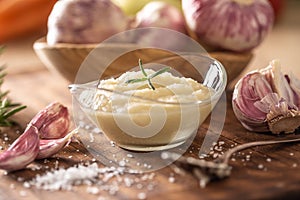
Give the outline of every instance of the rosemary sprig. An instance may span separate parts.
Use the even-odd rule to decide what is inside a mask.
[[[139,66],[141,71],[145,77],[136,79],[131,79],[126,81],[126,83],[134,83],[146,81],[148,82],[148,86],[153,90],[155,90],[155,88],[151,81],[151,79],[157,76],[170,70],[170,68],[168,67],[166,67],[152,74],[148,75],[145,70],[142,63],[141,59],[138,60]]]
[[[9,91],[6,91],[2,92],[1,87],[2,86],[4,81],[4,78],[6,75],[5,71],[4,73],[5,67],[3,66],[4,65],[0,66],[0,126],[11,126],[15,123],[11,120],[10,121],[10,117],[16,113],[26,108],[26,106],[24,106],[18,103],[14,103],[10,100],[7,97],[7,93],[8,95]],[[2,46],[0,46],[0,56],[3,51],[4,47]]]

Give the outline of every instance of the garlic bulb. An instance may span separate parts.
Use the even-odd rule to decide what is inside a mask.
[[[136,14],[136,28],[154,27],[167,28],[173,30],[178,31],[182,33],[186,33],[185,22],[182,12],[176,7],[172,5],[167,3],[168,2],[153,1],[145,5],[146,6]]]
[[[277,60],[273,60],[268,67],[259,71],[254,71],[247,74],[236,84],[233,95],[232,104],[235,115],[245,128],[251,131],[264,132],[270,131],[275,134],[283,133],[290,133],[295,131],[300,125],[300,80],[293,75],[284,75],[280,69],[280,62]]]
[[[127,30],[131,21],[122,11],[121,9],[109,0],[59,0],[54,6],[48,18],[48,24],[47,43],[50,45],[54,45],[58,43],[77,43],[81,44],[88,43],[98,43],[110,37],[112,35]]]
[[[182,7],[187,25],[192,35],[203,44],[207,45],[211,47],[240,52],[241,51],[249,51],[259,45],[264,39],[267,34],[271,29],[274,19],[274,13],[270,3],[266,0],[182,0]]]

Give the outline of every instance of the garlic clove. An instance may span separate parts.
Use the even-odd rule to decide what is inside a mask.
[[[294,101],[296,100],[293,92],[288,82],[288,81],[284,75],[281,71],[281,64],[279,60],[272,60],[267,68],[261,70],[261,73],[265,75],[271,84],[273,91],[277,93],[279,96],[280,97],[284,98],[284,99],[292,104],[293,104],[297,103]]]
[[[29,125],[24,133],[17,139],[14,142],[8,149],[0,154],[0,169],[2,169],[8,171],[12,171],[19,170],[24,168],[35,159],[39,151],[39,137],[38,130],[35,126]]]
[[[300,113],[299,109],[300,95],[300,80],[292,75],[288,76],[283,74],[280,69],[280,62],[277,60],[271,61],[269,66],[259,71],[251,72],[242,78],[237,84],[235,88],[232,102],[235,115],[245,128],[251,131],[264,132],[270,131],[275,134],[284,133],[293,133],[300,125]]]
[[[234,112],[243,125],[245,127],[249,130],[263,132],[268,130],[267,123],[265,123],[266,113],[259,109],[255,106],[255,102],[260,101],[263,97],[272,92],[272,88],[264,76],[260,72],[254,71],[256,72],[249,73],[236,84],[235,89],[233,95],[232,103]]]
[[[37,159],[42,159],[47,158],[57,153],[71,142],[71,138],[76,134],[78,130],[76,129],[75,129],[62,138],[58,139],[46,139],[40,140],[39,145],[39,152],[36,158]]]
[[[300,79],[297,79],[297,78],[294,74],[290,73],[290,74],[285,76],[288,81],[290,86],[294,93],[295,97],[295,104],[299,109],[300,107]]]
[[[68,132],[70,122],[68,110],[66,107],[61,104],[57,102],[54,102],[49,105],[44,109],[42,110],[32,119],[30,123],[38,129],[40,133],[40,138],[43,139],[55,139],[64,137]]]

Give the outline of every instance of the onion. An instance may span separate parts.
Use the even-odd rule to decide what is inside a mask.
[[[259,45],[263,40],[272,27],[274,20],[274,13],[271,6],[267,0],[182,0],[182,7],[186,22],[188,27],[191,32],[199,41],[212,47],[241,52],[242,51],[249,51]]]
[[[184,17],[181,11],[176,7],[172,5],[165,2],[155,1],[149,3],[145,5],[145,7],[136,14],[136,27],[140,28],[151,27],[155,27],[166,28],[181,32],[182,33],[186,33],[186,29]]]
[[[48,19],[48,27],[47,42],[51,45],[58,43],[97,43],[102,41],[114,34],[125,30],[128,28],[130,21],[125,15],[120,8],[108,0],[60,0],[55,5]]]

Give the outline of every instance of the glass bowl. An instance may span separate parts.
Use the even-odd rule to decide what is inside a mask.
[[[160,62],[161,66],[155,63],[156,67],[160,68],[166,65],[172,67],[171,74],[178,76],[191,77],[195,80],[210,88],[211,93],[208,98],[202,100],[189,96],[178,96],[177,102],[173,102],[138,96],[137,95],[103,88],[99,88],[99,80],[92,81],[87,83],[70,85],[69,87],[74,99],[90,121],[103,132],[106,137],[120,147],[124,149],[138,151],[154,151],[172,148],[180,145],[193,138],[197,133],[199,127],[211,112],[221,96],[225,89],[227,81],[226,71],[220,62],[206,55],[194,54],[185,54],[187,55],[174,56]],[[153,65],[149,64],[146,68],[153,68]],[[174,93],[176,96],[176,89]]]

